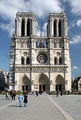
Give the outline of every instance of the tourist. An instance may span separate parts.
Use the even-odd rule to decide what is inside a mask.
[[[60,94],[62,97],[62,91],[61,89]]]
[[[16,95],[16,91],[14,91],[13,94],[13,99],[15,100]]]
[[[12,99],[12,91],[10,91],[10,96]]]
[[[25,91],[25,94],[27,94],[27,91]]]
[[[56,97],[58,97],[59,93],[59,91],[56,91]]]
[[[28,100],[27,99],[28,96],[25,94],[24,97],[24,107],[28,106],[27,105]]]
[[[36,96],[38,96],[38,92],[36,90]]]
[[[24,97],[20,94],[18,98],[19,100],[19,106],[22,107],[23,98]]]
[[[6,93],[6,99],[10,100],[9,99],[9,96],[7,91]]]

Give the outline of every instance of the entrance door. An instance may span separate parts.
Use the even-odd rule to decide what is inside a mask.
[[[61,91],[62,89],[62,85],[60,84],[61,85],[56,85],[56,91]]]
[[[22,86],[22,91],[24,91],[24,86]]]
[[[46,88],[44,84],[43,87],[43,91],[46,91]]]
[[[28,90],[28,86],[26,84],[26,92]]]
[[[41,93],[41,85],[39,85],[39,90]]]
[[[62,89],[62,85],[59,85],[59,91],[63,90]]]
[[[56,85],[56,91],[58,91],[58,85]]]

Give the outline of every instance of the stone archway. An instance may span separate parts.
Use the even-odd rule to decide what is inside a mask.
[[[56,78],[55,84],[56,88],[56,92],[57,91],[65,90],[65,82],[64,78],[60,75],[59,74]]]
[[[20,83],[21,90],[23,91],[28,90],[26,91],[31,91],[31,82],[29,78],[25,75],[24,75]]]
[[[50,83],[49,79],[46,75],[42,73],[43,74],[40,74],[38,78],[35,82],[35,85],[36,83],[38,87],[38,91],[41,92],[45,92],[43,91],[49,92],[50,90]]]

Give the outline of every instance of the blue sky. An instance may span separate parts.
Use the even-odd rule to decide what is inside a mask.
[[[34,12],[36,16],[37,22],[37,27],[37,35],[41,34],[40,33],[40,27],[42,25],[43,36],[44,35],[46,34],[46,28],[47,20],[50,12],[51,13],[59,13],[63,11],[66,13],[68,20],[68,34],[70,38],[70,55],[71,59],[72,73],[72,77],[76,77],[74,76],[81,74],[81,0],[13,0],[0,0],[0,68],[1,68],[5,70],[9,71],[9,49],[11,36],[14,30],[14,24],[16,13],[17,11]]]

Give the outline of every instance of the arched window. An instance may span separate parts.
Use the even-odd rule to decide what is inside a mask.
[[[22,19],[21,28],[21,36],[25,36],[25,21],[26,20]]]
[[[32,26],[32,21],[33,20],[29,19],[27,21],[27,36],[30,36],[31,34],[31,29],[32,31],[31,24]]]
[[[59,20],[59,36],[61,36],[61,20]]]
[[[25,59],[24,61],[24,57],[21,57],[21,64],[24,65]]]
[[[56,61],[58,61],[56,56],[54,59],[54,62],[55,66],[58,62]]]
[[[27,56],[26,63],[26,64],[30,64],[30,60]]]
[[[54,36],[56,36],[56,20],[54,20]]]
[[[39,41],[36,41],[36,48],[39,48]]]
[[[62,58],[60,56],[59,60],[59,64],[62,64]]]

